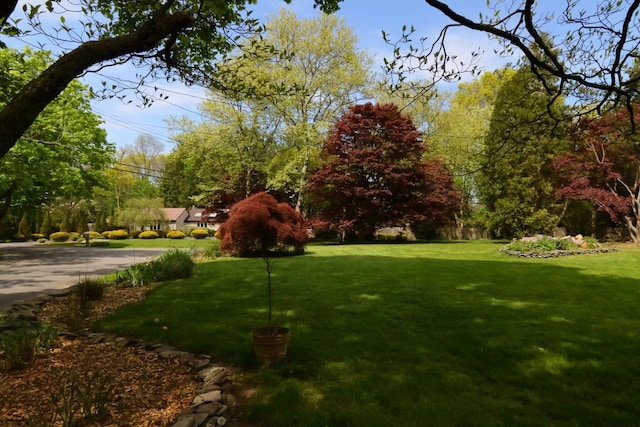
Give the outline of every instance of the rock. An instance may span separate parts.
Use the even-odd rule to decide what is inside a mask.
[[[211,368],[207,368],[199,372],[198,374],[203,380],[206,383],[212,382],[217,383],[221,383],[224,378],[226,378],[226,369],[223,367],[213,367]]]
[[[205,383],[201,390],[201,393],[207,393],[212,391],[221,390],[222,390],[220,385],[218,383],[210,382],[209,383]]]
[[[176,423],[171,426],[174,427],[196,427],[202,425],[207,419],[209,415],[201,413],[201,414],[192,413],[183,417],[179,418]]]
[[[205,403],[197,406],[194,413],[200,414],[215,415],[219,415],[221,409],[226,406],[216,402]]]
[[[212,402],[220,402],[222,397],[221,392],[220,390],[215,390],[213,391],[201,394],[195,397],[192,403],[198,405],[203,403]]]

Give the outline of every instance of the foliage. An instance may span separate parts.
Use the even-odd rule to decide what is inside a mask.
[[[145,198],[133,198],[128,200],[124,206],[116,213],[116,221],[120,224],[131,227],[135,226],[142,227],[156,225],[166,225],[168,221],[163,210],[163,204],[160,198],[151,199]]]
[[[82,279],[73,286],[73,292],[77,297],[88,300],[92,301],[101,300],[104,294],[104,290],[106,286],[104,282],[98,279],[97,279],[87,277]]]
[[[539,240],[533,241],[513,240],[510,244],[506,246],[507,250],[522,252],[541,252],[559,250],[568,250],[572,248],[571,243],[565,239],[557,239],[546,237]],[[575,245],[573,245],[574,249]]]
[[[106,141],[106,132],[100,128],[101,119],[91,111],[89,89],[75,80],[43,111],[30,128],[0,160],[0,219],[13,212],[18,220],[27,212],[32,219],[46,206],[53,204],[59,198],[69,197],[77,200],[90,197],[92,187],[102,182],[102,174],[110,159],[114,146]],[[50,52],[26,49],[21,52],[7,48],[0,50],[0,80],[7,76],[12,82],[2,86],[0,93],[0,111],[19,88],[46,68],[53,60]],[[51,230],[45,229],[42,234],[50,234]]]
[[[110,376],[99,371],[87,372],[82,377],[73,370],[60,382],[59,388],[51,396],[54,409],[49,419],[45,420],[29,420],[33,422],[46,421],[47,425],[61,425],[65,427],[73,427],[79,425],[95,424],[102,421],[109,416],[109,412],[116,399],[116,391]]]
[[[128,230],[122,229],[118,229],[120,230],[113,230],[108,232],[102,233],[104,234],[102,235],[111,240],[122,240],[127,239],[129,238],[129,234]]]
[[[372,239],[378,226],[395,225],[427,220],[436,223],[446,223],[459,207],[460,195],[454,187],[452,176],[437,158],[426,162],[421,159],[426,150],[419,133],[409,118],[402,115],[394,104],[374,105],[369,103],[352,107],[335,125],[324,145],[322,153],[323,164],[314,174],[309,183],[309,190],[316,204],[314,208],[320,220],[338,230],[343,241],[350,235]]]
[[[151,283],[191,277],[193,273],[194,263],[189,253],[183,250],[177,249],[171,249],[158,258],[148,262],[135,264],[116,274],[115,283],[121,286],[129,285],[134,287],[146,285]]]
[[[197,239],[203,239],[209,236],[209,231],[206,229],[202,228],[198,228],[191,231],[190,236]]]
[[[224,80],[223,89],[211,91],[201,110],[210,120],[199,124],[184,120],[174,120],[174,125],[180,129],[179,144],[169,156],[165,169],[166,179],[161,182],[163,196],[167,205],[188,206],[195,201],[227,207],[251,194],[270,188],[291,197],[298,210],[302,210],[303,188],[309,173],[317,163],[319,150],[331,122],[362,93],[368,82],[368,71],[371,61],[366,53],[357,49],[356,37],[340,18],[323,14],[311,19],[299,19],[290,11],[282,10],[267,21],[264,33],[244,42],[236,55],[231,55],[219,64],[220,75]]]
[[[186,237],[184,233],[182,231],[178,230],[173,230],[169,232],[168,232],[166,236],[167,238],[174,239],[183,239]]]
[[[102,234],[95,231],[90,231],[88,232],[87,233],[90,239],[101,239],[103,238]]]
[[[50,240],[56,242],[65,242],[71,239],[71,234],[67,232],[54,232],[56,233],[52,233],[49,237]]]
[[[0,368],[8,370],[19,369],[24,367],[31,362],[41,352],[51,347],[58,335],[57,330],[50,325],[46,324],[40,324],[36,326],[25,323],[16,329],[3,332],[0,336]]]
[[[189,253],[186,251],[178,249],[171,249],[152,262],[155,272],[155,279],[158,281],[164,281],[177,279],[188,278],[192,276],[194,267],[194,262]]]
[[[268,193],[262,192],[253,195],[234,205],[229,212],[229,218],[219,229],[222,251],[236,256],[263,255],[273,250],[284,251],[291,250],[295,253],[303,253],[307,234],[303,219],[288,203],[278,203],[276,199]]]
[[[553,109],[548,111],[549,95],[528,68],[523,67],[504,82],[498,93],[485,142],[484,153],[485,163],[478,178],[481,201],[485,204],[490,216],[490,232],[495,236],[504,238],[519,237],[527,234],[550,233],[557,223],[560,208],[555,205],[554,176],[551,165],[554,155],[566,149],[566,142],[563,138],[564,134],[562,100],[556,100]]]
[[[576,131],[573,135],[574,149],[567,154],[558,156],[553,165],[560,177],[560,188],[556,191],[559,197],[566,200],[586,200],[595,206],[598,210],[607,214],[612,221],[625,224],[633,241],[640,242],[640,148],[636,137],[631,134],[628,110],[620,109],[614,112],[592,119],[584,119],[579,122]],[[633,119],[637,121],[640,117],[640,111]]]
[[[159,237],[157,232],[152,230],[147,230],[149,231],[142,231],[138,236],[139,239],[156,239]]]

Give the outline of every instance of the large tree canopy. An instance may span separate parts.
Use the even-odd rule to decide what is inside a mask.
[[[259,31],[259,24],[247,14],[246,4],[253,4],[254,0],[156,0],[144,1],[80,0],[76,2],[47,1],[24,5],[25,16],[1,27],[3,35],[26,37],[36,33],[57,41],[57,47],[63,53],[56,61],[22,88],[0,111],[0,156],[5,155],[31,125],[43,109],[58,96],[71,81],[86,72],[131,61],[143,70],[141,78],[162,76],[179,78],[188,83],[204,81],[215,86],[210,80],[216,73],[216,61],[220,55],[231,51],[236,45],[238,37]],[[315,5],[326,11],[336,10],[340,0],[314,0]],[[1,23],[14,12],[13,7],[0,8]],[[58,24],[45,26],[59,16]],[[77,16],[77,22],[66,21]]]
[[[309,185],[320,219],[340,232],[342,240],[351,235],[367,238],[373,236],[377,227],[389,225],[402,225],[424,220],[440,223],[445,222],[458,207],[460,197],[453,185],[453,177],[437,159],[425,164],[422,159],[425,149],[420,134],[409,118],[401,114],[393,104],[377,105],[368,103],[354,106],[338,120],[325,143],[322,152],[323,165],[312,176]]]
[[[515,1],[500,0],[479,2],[473,13],[462,14],[463,4],[468,7],[469,1],[457,2],[433,0],[424,0],[431,7],[437,9],[454,22],[442,29],[438,38],[430,43],[423,42],[424,50],[409,46],[407,50],[398,48],[394,59],[388,61],[390,71],[399,71],[402,75],[410,68],[415,67],[429,70],[436,75],[457,76],[461,65],[447,50],[447,35],[456,27],[464,27],[488,34],[504,43],[504,55],[518,52],[522,55],[533,73],[544,83],[550,75],[557,77],[557,85],[547,85],[546,90],[553,95],[563,95],[576,101],[576,114],[609,109],[621,104],[631,109],[633,99],[638,95],[640,75],[635,71],[640,43],[640,1],[621,1],[615,0],[580,2],[574,0],[556,1],[519,0]],[[403,35],[401,42],[410,42],[412,35],[408,33]]]

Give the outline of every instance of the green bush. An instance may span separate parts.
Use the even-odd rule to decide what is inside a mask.
[[[145,231],[141,232],[138,236],[139,239],[157,239],[159,236],[157,232],[155,231],[149,230],[151,231]]]
[[[113,240],[122,240],[126,239],[130,236],[129,235],[128,231],[124,229],[119,229],[121,230],[114,230],[108,233],[108,239]]]
[[[49,239],[55,242],[65,242],[69,240],[71,236],[71,234],[67,232],[54,232],[56,233],[52,233],[49,237]]]
[[[0,335],[0,352],[4,355],[0,362],[4,370],[20,369],[30,363],[34,359],[36,355],[51,347],[58,335],[57,330],[48,324],[43,324],[36,326],[26,324],[15,330],[5,332]]]
[[[192,230],[190,236],[196,239],[203,239],[209,236],[209,233],[207,229],[201,228],[197,228],[193,230]]]
[[[44,238],[44,235],[40,233],[33,233],[35,234],[31,234],[30,239],[34,241],[36,241]]]
[[[115,280],[116,284],[123,286],[128,286],[137,287],[152,283],[155,279],[155,275],[153,262],[146,262],[132,265],[126,269],[117,273]]]
[[[222,256],[221,245],[220,241],[218,240],[213,240],[210,245],[207,246],[204,253],[204,256],[211,259],[215,259],[220,257]]]
[[[196,229],[198,229],[198,227],[194,225],[186,225],[182,227],[181,230],[185,235],[186,236],[191,236],[191,233]]]
[[[140,230],[131,230],[130,233],[130,237],[133,239],[139,238],[139,235],[143,232]]]
[[[71,232],[70,235],[69,240],[74,242],[79,240],[81,238],[81,234],[77,232]]]
[[[530,242],[519,240],[512,241],[506,248],[508,250],[520,252],[541,252],[559,250],[566,250],[577,249],[568,239],[555,239],[548,237],[536,241]]]
[[[102,299],[104,293],[105,285],[101,280],[90,278],[84,278],[74,285],[73,290],[74,294],[80,298],[93,301],[100,300]]]
[[[185,238],[185,234],[181,231],[177,230],[174,230],[167,233],[166,237],[172,239],[183,239]]]
[[[110,236],[111,231],[105,231],[101,233],[100,233],[103,238],[108,239],[109,239],[109,234]]]
[[[158,281],[163,281],[184,278],[188,278],[192,276],[195,263],[188,252],[178,249],[172,249],[165,253],[156,260],[151,263],[154,264],[155,278]]]

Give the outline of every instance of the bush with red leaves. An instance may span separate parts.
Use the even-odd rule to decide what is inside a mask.
[[[253,195],[235,204],[231,209],[227,221],[220,227],[219,234],[221,241],[221,250],[226,253],[238,256],[264,255],[271,251],[287,251],[299,254],[303,253],[307,235],[307,231],[302,216],[286,203],[278,203],[274,197],[264,191]]]

